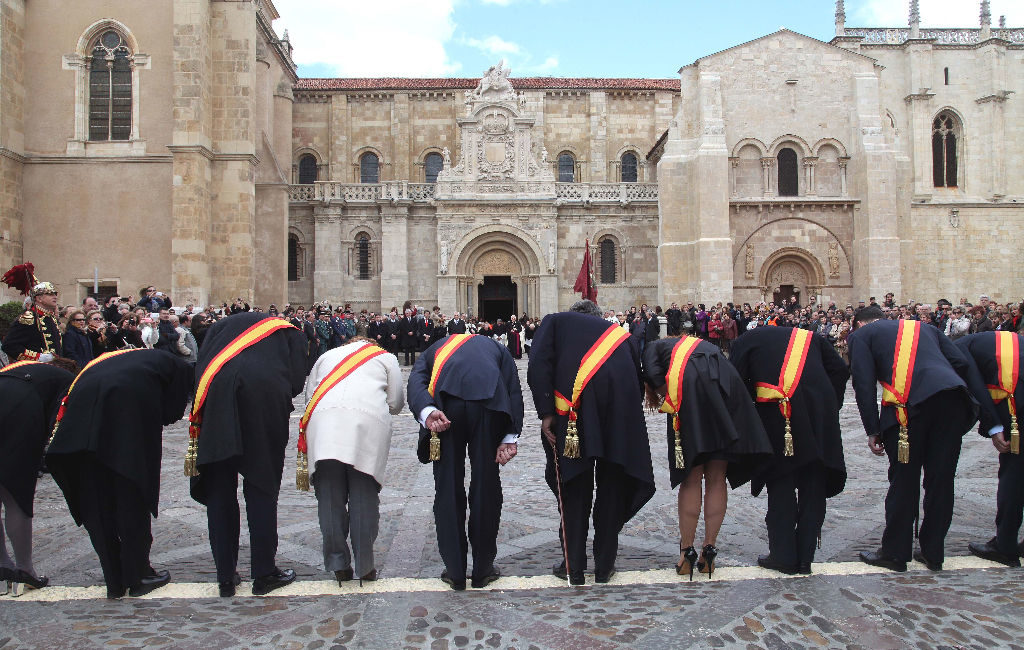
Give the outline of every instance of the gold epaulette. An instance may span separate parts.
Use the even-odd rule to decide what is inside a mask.
[[[31,310],[26,310],[19,318],[18,322],[23,325],[30,325],[34,324],[35,320],[34,315]]]

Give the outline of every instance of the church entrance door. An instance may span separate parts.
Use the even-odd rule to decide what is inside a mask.
[[[791,297],[799,294],[795,290],[795,286],[791,284],[787,284],[785,285],[781,285],[773,292],[773,299],[776,305],[786,305]]]
[[[510,315],[517,312],[517,287],[510,276],[484,276],[484,281],[478,287],[479,318],[493,323],[499,318],[507,321]]]

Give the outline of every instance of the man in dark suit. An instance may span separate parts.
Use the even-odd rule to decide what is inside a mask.
[[[768,508],[765,519],[768,531],[769,553],[757,559],[760,566],[787,574],[810,574],[816,543],[826,514],[826,500],[842,492],[847,478],[838,413],[843,403],[846,384],[850,374],[845,363],[826,340],[807,332],[799,332],[787,327],[767,327],[755,329],[734,342],[730,357],[757,403],[757,410],[774,450],[774,459],[751,483],[751,493],[757,497],[765,486],[768,492]],[[792,441],[792,456],[785,453],[786,418],[780,401],[764,391],[765,385],[778,386],[791,340],[806,343],[807,353],[799,379],[787,400]],[[791,357],[791,363],[800,357]]]
[[[302,391],[307,370],[307,336],[287,323],[255,312],[237,313],[210,326],[196,366],[197,391],[193,411],[195,472],[190,472],[186,456],[186,474],[191,475],[191,498],[207,506],[209,535],[221,596],[232,597],[241,579],[236,572],[240,526],[237,492],[238,476],[242,475],[252,559],[253,593],[260,596],[295,580],[294,570],[280,570],[275,563],[277,547],[277,503],[282,478],[285,449],[289,436],[289,415],[293,409],[292,398]],[[204,373],[225,348],[244,341],[247,345],[212,376],[204,397]],[[245,334],[265,321],[282,327],[253,342]]]
[[[940,331],[914,320],[885,320],[880,307],[865,307],[854,316],[855,329],[848,338],[854,391],[871,452],[889,457],[889,489],[885,500],[886,524],[878,552],[860,552],[862,562],[903,572],[911,556],[934,571],[941,570],[944,557],[944,541],[953,516],[954,478],[963,436],[977,420],[979,405],[992,410],[987,391],[975,366]],[[912,552],[914,522],[919,511],[922,468],[924,472],[924,512],[919,537],[920,549]],[[879,415],[875,381],[883,384],[883,406]]]
[[[404,365],[411,365],[415,360],[418,347],[421,339],[422,329],[421,323],[413,313],[412,309],[406,308],[403,317],[397,321],[397,330],[399,347],[404,354]],[[394,351],[397,356],[397,350]]]
[[[1019,429],[1020,407],[1024,405],[1024,382],[1020,381],[1020,373],[1024,338],[1013,332],[985,332],[967,336],[956,341],[955,345],[974,362],[988,387],[998,421],[991,420],[988,409],[982,409],[979,434],[990,439],[999,454],[996,522],[996,536],[984,543],[969,543],[969,549],[974,555],[1013,567],[1020,567],[1018,538],[1024,513],[1024,456],[1020,452]]]
[[[435,488],[434,514],[439,550],[446,567],[441,578],[455,590],[465,589],[467,569],[466,496],[464,485],[466,454],[468,450],[471,468],[469,534],[468,541],[473,549],[472,587],[483,587],[501,577],[493,563],[496,553],[496,538],[500,520],[502,493],[498,464],[503,465],[515,456],[523,419],[522,393],[516,366],[507,349],[492,339],[464,334],[447,337],[426,349],[413,367],[408,384],[408,400],[411,411],[421,425],[418,455],[421,462],[430,462],[431,438],[439,439],[439,458],[432,459]]]
[[[642,376],[638,351],[623,328],[605,321],[599,308],[588,299],[575,303],[569,311],[545,316],[533,339],[527,376],[544,436],[547,461],[545,476],[551,490],[557,496],[564,515],[564,530],[559,531],[568,560],[554,568],[553,573],[577,585],[584,584],[587,563],[586,544],[591,513],[593,509],[595,581],[608,583],[615,571],[619,531],[654,494],[655,489],[648,437],[642,403]],[[585,357],[598,340],[618,343],[592,373],[579,395],[574,397],[574,384]]]
[[[462,320],[460,312],[455,312],[453,319],[448,322],[447,327],[448,334],[461,334],[466,333],[466,324],[464,320]]]

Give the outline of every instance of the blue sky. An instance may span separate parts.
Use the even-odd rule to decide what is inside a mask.
[[[700,57],[784,28],[827,41],[834,35],[834,0],[633,0],[629,2],[606,0],[307,0],[273,0],[283,18],[274,23],[279,35],[288,28],[300,76],[366,77],[387,76],[410,77],[456,76],[475,77],[502,58],[517,76],[674,77],[680,67]],[[901,26],[907,24],[908,2],[899,0],[846,0],[847,26]],[[920,0],[923,27],[978,27],[979,3],[974,0]],[[991,0],[993,28],[1004,13],[1010,26],[1024,26],[1024,0]]]

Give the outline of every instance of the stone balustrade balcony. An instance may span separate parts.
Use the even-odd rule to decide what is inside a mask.
[[[416,202],[426,202],[435,199],[435,183],[412,183],[405,181],[386,181],[378,184],[346,183],[331,181],[319,181],[312,184],[294,184],[289,186],[289,198],[292,203],[336,202],[347,203],[370,203],[378,201],[391,201],[406,200]],[[656,202],[658,198],[658,185],[654,183],[555,183],[555,201],[561,203],[618,202],[624,204],[635,202]]]

